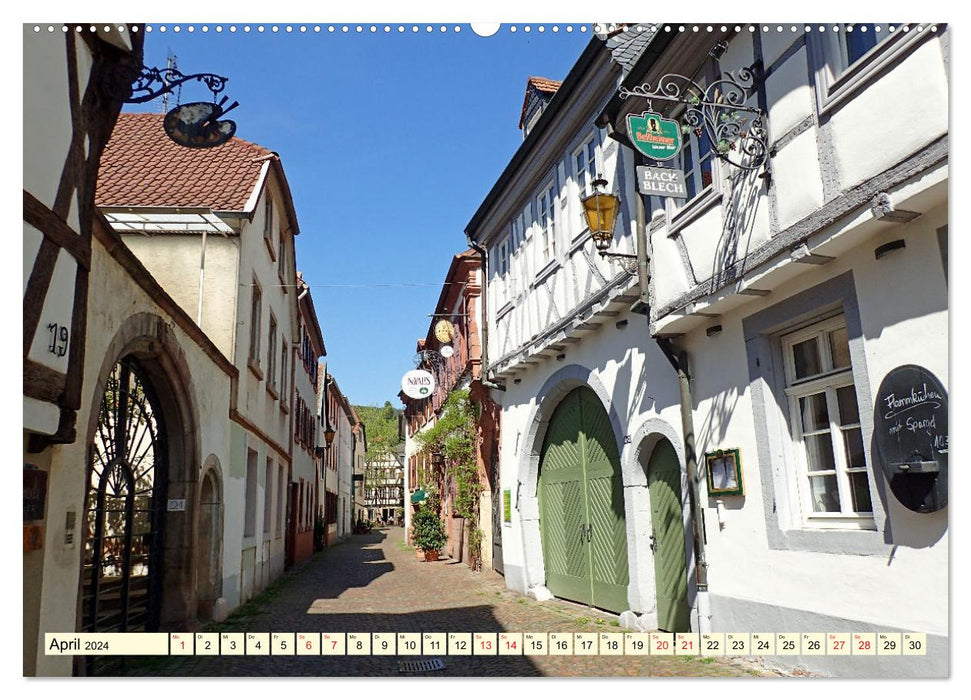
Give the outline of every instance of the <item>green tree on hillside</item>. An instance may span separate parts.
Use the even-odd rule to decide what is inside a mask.
[[[356,411],[365,425],[367,440],[366,460],[369,462],[389,454],[395,454],[397,448],[400,443],[398,432],[398,416],[400,411],[394,408],[389,400],[382,407],[374,406],[355,406]]]

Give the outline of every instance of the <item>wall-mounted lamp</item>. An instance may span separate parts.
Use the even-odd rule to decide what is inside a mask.
[[[584,215],[596,248],[601,257],[622,260],[629,273],[636,272],[637,256],[633,255],[608,252],[610,247],[621,203],[620,197],[614,194],[601,192],[601,188],[606,187],[607,181],[598,174],[597,178],[591,183],[594,189],[594,193],[581,198]]]

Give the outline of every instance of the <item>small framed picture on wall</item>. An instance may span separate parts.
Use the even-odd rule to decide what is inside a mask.
[[[708,488],[709,496],[719,496],[744,495],[739,449],[734,449],[721,449],[705,454]]]

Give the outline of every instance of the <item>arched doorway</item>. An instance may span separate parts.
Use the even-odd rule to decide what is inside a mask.
[[[200,622],[211,622],[214,618],[215,603],[222,596],[222,555],[223,505],[221,495],[221,485],[215,468],[208,468],[205,473],[200,490],[198,544],[196,551],[197,599],[197,616]],[[218,466],[218,460],[211,456],[212,463]]]
[[[86,533],[82,571],[81,630],[85,632],[126,632],[149,631],[158,629],[161,603],[161,572],[168,475],[166,426],[154,388],[136,358],[128,354],[113,367],[104,384],[88,468],[85,521]]]
[[[553,412],[541,452],[538,490],[540,525],[547,586],[554,595],[616,612],[626,611],[629,578],[622,475],[618,446],[608,415],[596,394],[588,387],[580,387],[567,394]]]
[[[652,523],[651,548],[654,554],[654,563],[658,620],[658,628],[667,631],[690,631],[690,611],[687,600],[688,591],[685,550],[685,535],[682,506],[681,471],[677,455],[673,446],[667,439],[661,438],[652,451],[647,467],[647,475]]]

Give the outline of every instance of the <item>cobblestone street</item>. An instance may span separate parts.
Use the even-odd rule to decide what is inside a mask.
[[[391,528],[356,536],[317,555],[305,565],[288,574],[257,599],[245,605],[225,622],[212,628],[221,631],[254,632],[586,632],[618,631],[615,615],[558,600],[540,603],[504,589],[503,578],[494,572],[472,573],[466,564],[452,561],[419,562],[414,551],[403,545],[403,529]],[[203,676],[574,676],[608,677],[665,676],[702,676],[711,677],[773,675],[746,661],[690,657],[534,656],[443,656],[445,669],[418,675],[399,670],[400,662],[433,658],[428,656],[366,656],[250,656],[137,658],[128,661],[126,675]]]

